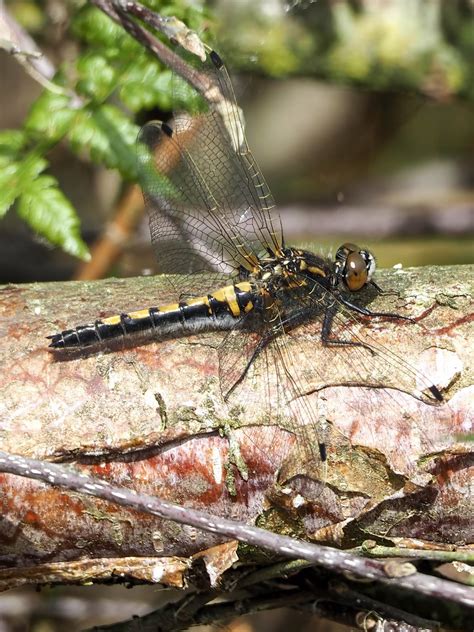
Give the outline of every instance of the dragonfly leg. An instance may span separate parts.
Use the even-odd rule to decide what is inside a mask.
[[[360,342],[344,340],[331,337],[331,331],[334,318],[337,312],[338,306],[335,302],[327,308],[324,318],[321,333],[321,341],[326,346],[344,346],[361,347],[366,349],[373,355],[375,355],[375,351],[367,344]]]
[[[242,382],[245,378],[251,366],[261,352],[270,342],[287,329],[289,329],[301,323],[301,314],[295,314],[282,320],[268,331],[265,336],[263,336],[255,348],[243,371],[239,377],[227,392],[224,397],[226,401],[232,393]]]
[[[238,378],[230,388],[224,395],[224,400],[227,401],[230,396],[233,392],[242,382],[245,378],[249,370],[253,363],[261,352],[273,339],[275,335],[267,334],[259,341],[246,365],[244,369]]]
[[[376,290],[379,295],[384,296],[396,296],[399,298],[401,297],[401,293],[399,291],[391,290],[385,290],[378,285],[375,281],[371,280],[370,285]]]
[[[396,313],[390,312],[375,312],[361,306],[353,304],[342,296],[339,297],[340,302],[350,309],[365,316],[372,317],[380,317],[398,319],[410,321],[415,322],[413,318],[401,315]]]

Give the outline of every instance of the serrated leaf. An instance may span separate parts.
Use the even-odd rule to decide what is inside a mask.
[[[139,128],[128,119],[126,115],[117,108],[111,105],[106,105],[95,108],[85,108],[77,114],[73,125],[68,134],[73,150],[79,153],[85,150],[89,152],[91,159],[96,162],[105,164],[108,168],[117,169],[121,172],[122,176],[128,179],[136,179],[137,168],[135,153],[135,142]]]
[[[47,166],[47,162],[35,153],[30,153],[25,157],[23,161],[10,161],[3,165],[0,171],[0,217],[6,213],[16,199]]]
[[[103,13],[94,7],[87,7],[74,19],[73,26],[73,30],[76,35],[87,43],[91,49],[101,53],[103,57],[109,60],[134,60],[140,57],[144,49],[130,35]]]
[[[53,244],[60,246],[71,255],[84,259],[89,258],[89,253],[86,245],[82,240],[80,233],[80,222],[75,210],[59,188],[56,180],[51,176],[43,175],[31,182],[29,187],[24,190],[19,200],[18,213],[32,228],[36,232],[44,237]]]
[[[23,146],[25,139],[25,133],[21,130],[11,129],[13,130],[4,130],[0,131],[0,161],[2,157],[9,157],[16,156],[17,154]]]
[[[11,184],[11,182],[15,176],[18,169],[18,163],[9,163],[11,164],[1,165],[0,174],[0,217],[3,217],[12,205],[18,195],[18,191],[16,187]]]
[[[157,64],[149,64],[144,70],[143,74],[129,80],[123,84],[120,90],[120,97],[124,104],[130,109],[135,112],[145,109],[151,109],[155,107],[159,107],[164,110],[171,109],[171,81],[172,73],[168,70],[160,70]]]
[[[121,40],[123,39],[123,29],[97,8],[89,6],[86,6],[74,19],[72,27],[74,34],[82,39],[93,47],[102,46],[109,49],[119,48]]]
[[[25,122],[25,129],[34,136],[52,142],[57,142],[64,136],[76,113],[75,109],[71,107],[71,100],[68,96],[51,92],[45,90],[33,105]]]
[[[79,80],[76,87],[78,92],[86,95],[95,101],[103,101],[110,93],[114,88],[116,81],[116,73],[114,69],[103,56],[95,54],[89,54],[79,59],[77,66],[77,70],[79,75]]]

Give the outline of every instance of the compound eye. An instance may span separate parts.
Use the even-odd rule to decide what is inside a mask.
[[[336,255],[335,259],[340,261],[344,261],[346,260],[348,255],[355,250],[360,250],[353,244],[349,243],[345,243],[339,247],[336,253]]]
[[[348,242],[345,242],[340,248],[340,250],[344,250],[349,253],[354,252],[359,252],[360,250],[360,248],[356,245],[352,243]]]
[[[368,281],[368,273],[366,260],[364,258],[359,252],[351,252],[347,257],[344,275],[344,282],[350,291],[357,291],[364,287]]]

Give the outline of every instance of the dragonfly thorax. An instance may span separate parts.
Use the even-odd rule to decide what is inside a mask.
[[[346,243],[338,248],[333,262],[326,258],[309,251],[290,247],[284,248],[276,253],[270,252],[265,256],[260,257],[258,264],[246,278],[250,277],[259,283],[263,283],[268,289],[273,290],[280,288],[295,288],[316,283],[333,290],[340,287],[351,292],[356,292],[364,288],[372,279],[376,266],[374,257],[370,251],[361,248],[351,243]]]
[[[259,266],[255,268],[253,276],[258,281],[262,282],[268,287],[274,289],[289,287],[300,287],[306,285],[313,280],[317,280],[321,282],[323,278],[329,280],[332,274],[332,268],[328,261],[308,251],[287,247],[274,254],[271,252],[269,256],[261,257],[259,261]]]

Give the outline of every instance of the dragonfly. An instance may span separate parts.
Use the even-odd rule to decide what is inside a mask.
[[[321,411],[305,397],[309,388],[294,353],[293,333],[308,324],[317,323],[325,361],[313,364],[309,377],[323,388],[328,383],[392,389],[392,401],[396,402],[395,391],[403,391],[431,405],[444,401],[438,386],[389,348],[382,345],[370,331],[370,323],[383,319],[416,327],[411,318],[397,313],[373,311],[356,298],[369,289],[378,294],[383,291],[374,280],[376,265],[373,253],[352,243],[341,244],[333,259],[286,243],[283,228],[271,192],[249,148],[244,131],[244,122],[226,66],[216,52],[211,50],[207,61],[194,70],[207,87],[204,98],[176,77],[175,99],[186,90],[193,92],[198,109],[192,114],[177,110],[171,122],[150,121],[142,128],[137,141],[142,190],[149,215],[151,238],[161,271],[168,274],[177,301],[104,318],[50,335],[50,347],[56,352],[107,344],[112,339],[148,333],[155,337],[194,334],[211,330],[227,331],[219,347],[219,383],[224,402],[236,401],[244,406],[247,380],[259,381],[262,402],[266,400],[272,423],[283,414],[290,418],[308,468],[319,476],[327,464],[328,452]]]

